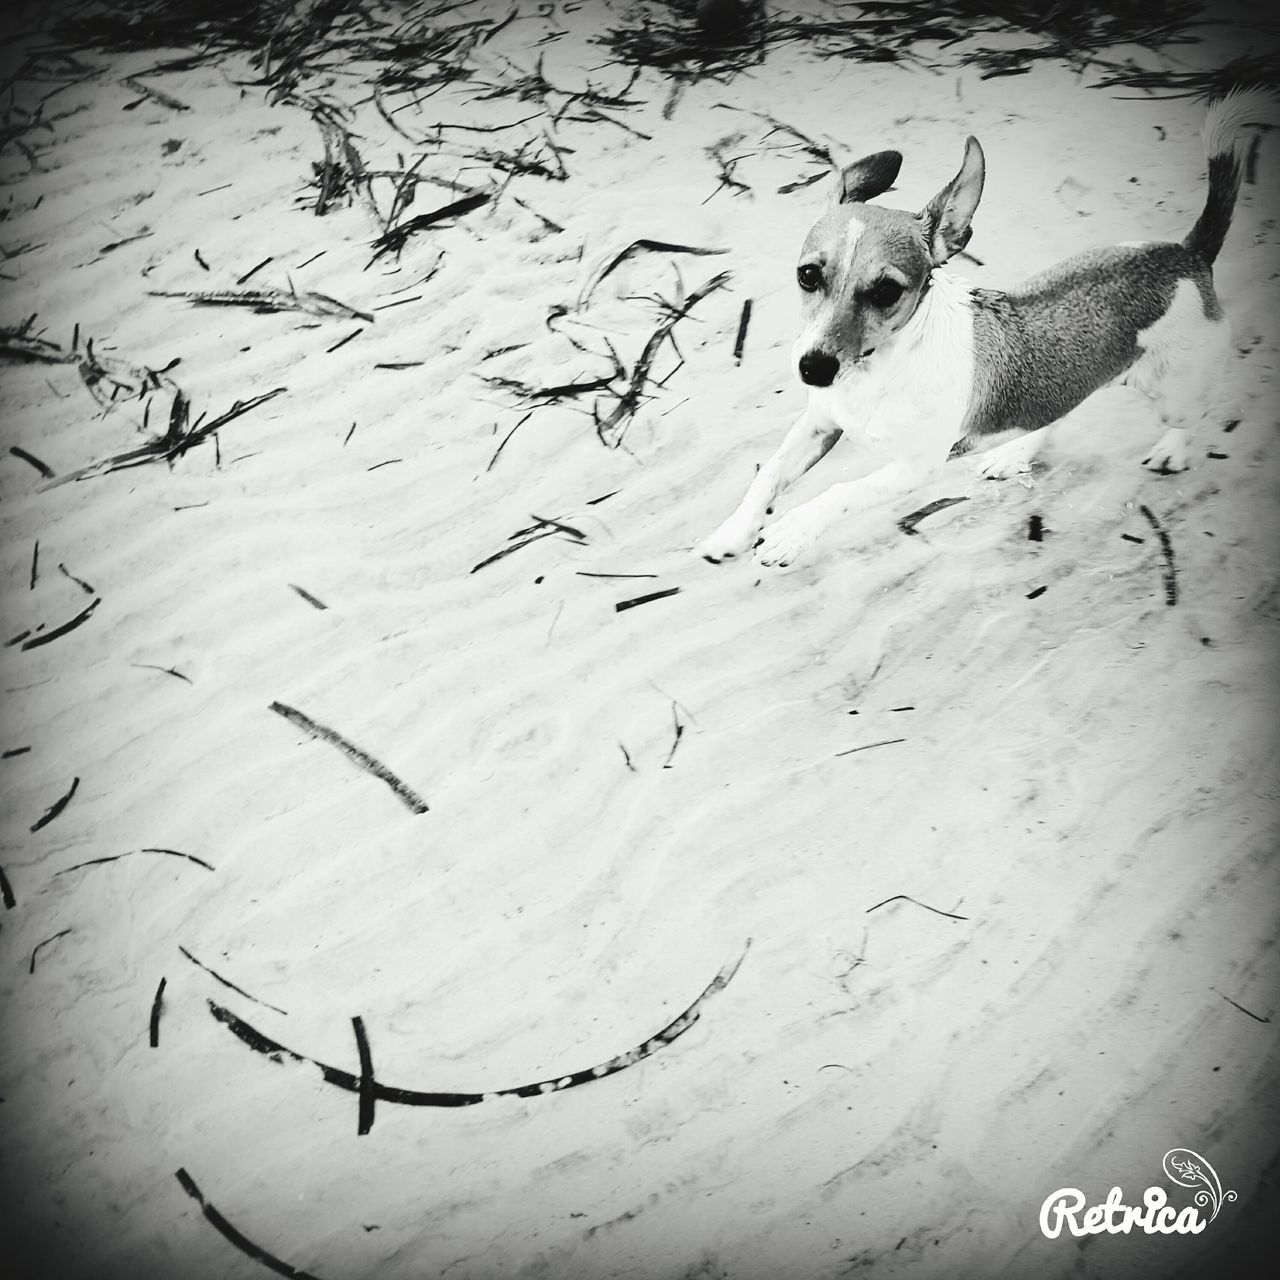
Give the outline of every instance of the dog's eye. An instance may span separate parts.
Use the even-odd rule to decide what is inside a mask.
[[[807,292],[813,292],[819,289],[822,283],[822,270],[815,264],[807,263],[800,266],[797,271],[797,279],[801,288]]]
[[[904,292],[904,287],[897,281],[887,277],[879,280],[871,288],[866,291],[865,298],[874,305],[881,308],[888,308],[898,301]]]

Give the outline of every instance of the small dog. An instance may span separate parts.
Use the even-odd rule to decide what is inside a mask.
[[[998,480],[1027,470],[1043,430],[1105,384],[1120,380],[1149,396],[1168,429],[1142,462],[1158,473],[1186,470],[1188,433],[1199,423],[1231,420],[1222,380],[1232,340],[1214,288],[1211,268],[1228,232],[1245,158],[1244,125],[1277,123],[1277,103],[1264,92],[1236,90],[1211,105],[1201,132],[1208,163],[1208,195],[1203,211],[1183,243],[1142,242],[1088,250],[1005,292],[972,288],[940,268],[966,245],[985,179],[984,151],[970,135],[959,174],[919,214],[866,204],[892,186],[903,159],[896,150],[872,154],[842,170],[834,203],[807,235],[797,271],[804,323],[792,355],[800,379],[809,389],[807,406],[770,460],[760,469],[737,510],[697,550],[714,563],[754,551],[763,565],[790,565],[844,514],[906,493],[938,472],[948,457],[993,445],[978,474]],[[827,453],[846,430],[888,461],[862,479],[838,484],[782,517],[759,536],[778,496]]]

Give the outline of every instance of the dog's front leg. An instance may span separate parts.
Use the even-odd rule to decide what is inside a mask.
[[[697,549],[702,557],[714,563],[746,554],[753,545],[778,496],[824,456],[841,437],[841,429],[810,406],[795,421],[776,452],[759,470],[739,506]]]
[[[762,564],[784,566],[791,564],[808,550],[825,531],[849,513],[871,507],[907,493],[925,482],[941,468],[945,458],[936,459],[916,458],[895,460],[862,478],[834,485],[812,500],[792,510],[771,526],[757,547],[756,557]]]

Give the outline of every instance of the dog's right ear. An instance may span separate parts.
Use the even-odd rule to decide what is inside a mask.
[[[864,157],[844,168],[838,176],[837,203],[864,202],[882,194],[890,188],[898,175],[903,158],[900,152],[887,150]]]
[[[982,148],[975,137],[969,135],[961,168],[954,179],[933,198],[919,216],[935,265],[941,265],[966,246],[971,236],[970,224],[982,194],[985,176],[985,162]]]

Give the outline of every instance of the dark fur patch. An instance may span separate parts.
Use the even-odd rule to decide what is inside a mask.
[[[1088,251],[1039,274],[1009,292],[973,290],[976,363],[973,392],[964,435],[977,437],[1011,429],[1033,430],[1061,418],[1095,390],[1123,373],[1142,354],[1137,335],[1166,315],[1180,281],[1189,280],[1197,286],[1206,320],[1217,321],[1222,314],[1205,261],[1181,244],[1159,243],[1141,246],[1118,246]]]
[[[1209,188],[1205,206],[1195,225],[1182,244],[1186,250],[1200,258],[1207,267],[1212,265],[1221,249],[1230,226],[1241,181],[1241,167],[1234,153],[1212,155],[1208,162]]]

